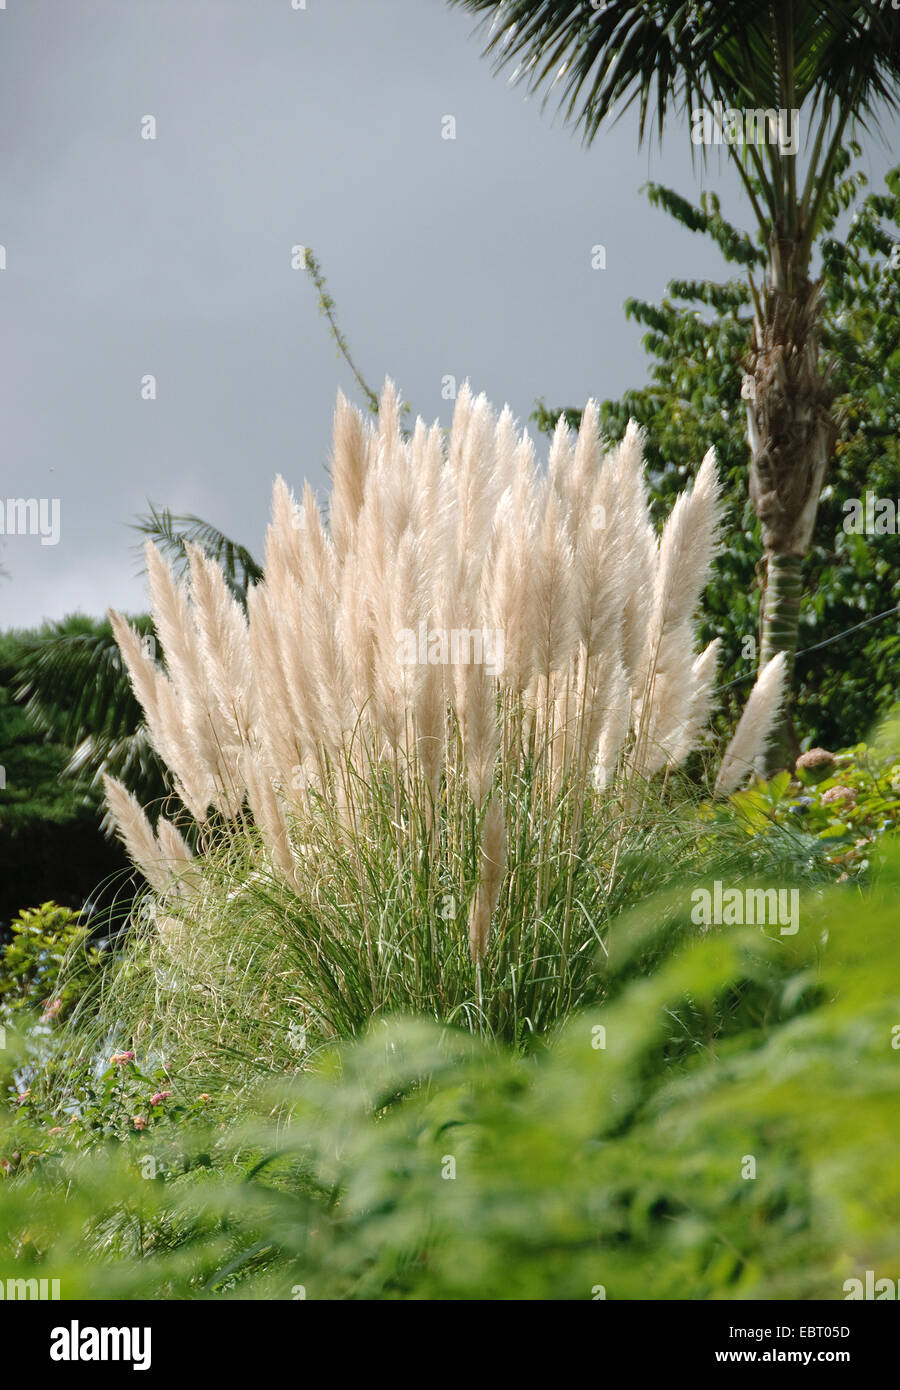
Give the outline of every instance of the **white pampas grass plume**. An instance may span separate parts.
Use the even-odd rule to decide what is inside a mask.
[[[450,431],[448,462],[450,472],[455,476],[461,467],[462,453],[474,400],[469,380],[465,379],[458,391]]]
[[[380,444],[385,454],[389,456],[400,442],[400,420],[401,404],[398,390],[392,379],[386,378],[379,404],[378,425]]]
[[[691,490],[678,497],[664,528],[659,547],[659,560],[655,577],[652,613],[647,645],[654,651],[666,632],[674,630],[692,618],[704,588],[709,581],[719,519],[719,487],[714,450],[706,454]]]
[[[324,590],[333,591],[336,584],[337,564],[332,541],[324,526],[321,512],[311,485],[307,481],[304,485],[300,508],[302,588],[317,582]]]
[[[273,485],[270,524],[266,533],[265,548],[265,577],[270,587],[280,590],[290,577],[296,584],[302,584],[303,572],[302,538],[303,520],[299,507],[284,479],[278,474]]]
[[[176,583],[169,565],[156,545],[148,539],[145,550],[154,623],[163,648],[167,668],[176,686],[185,693],[202,691],[205,685],[200,663],[196,630],[193,623],[185,585]]]
[[[482,580],[483,610],[490,628],[503,634],[504,662],[500,680],[518,694],[527,686],[532,676],[534,656],[533,629],[534,600],[531,557],[534,532],[533,507],[514,503],[512,491],[507,489],[496,511],[491,549]]]
[[[135,796],[116,778],[105,774],[102,779],[107,802],[118,834],[131,858],[155,891],[162,894],[173,886],[174,878],[157,841],[152,827],[143,809]]]
[[[516,468],[515,450],[517,442],[515,420],[508,405],[503,408],[497,421],[494,437],[494,445],[498,486],[501,491],[513,484]]]
[[[160,852],[175,869],[183,865],[189,865],[193,857],[187,843],[178,828],[164,816],[160,816],[156,828],[156,836]]]
[[[351,550],[342,569],[338,621],[338,629],[346,663],[353,704],[358,711],[366,710],[366,718],[372,713],[367,707],[375,677],[376,650],[373,617],[370,606],[370,590],[371,576],[366,575],[359,554]]]
[[[189,898],[194,897],[198,890],[198,880],[190,848],[178,828],[164,816],[159,816],[156,828],[156,838],[161,859],[166,864],[176,881],[180,896]]]
[[[152,734],[159,729],[159,712],[156,697],[156,681],[157,667],[155,662],[150,656],[138,632],[129,625],[121,614],[110,607],[108,613],[113,633],[125,663],[136,699],[142,706]]]
[[[573,476],[572,468],[573,450],[572,434],[567,425],[565,417],[562,413],[557,421],[548,456],[547,477],[549,485],[558,496],[562,504],[564,513],[568,522],[571,503]]]
[[[196,747],[184,722],[183,715],[170,680],[149,655],[139,634],[115,610],[109,609],[112,629],[130,677],[135,696],[143,708],[151,743],[174,775],[181,798],[196,820],[203,821],[214,794],[211,769],[203,767],[197,755]]]
[[[304,750],[311,750],[316,746],[318,734],[322,721],[319,715],[317,693],[310,667],[305,641],[302,592],[297,584],[290,580],[280,591],[271,591],[267,580],[264,588],[269,615],[269,631],[278,647],[271,657],[281,666],[290,702],[289,717]]]
[[[534,565],[534,663],[537,674],[545,676],[565,665],[572,653],[576,639],[573,597],[573,558],[563,508],[558,495],[545,484],[543,517],[540,523]]]
[[[609,679],[606,697],[606,715],[598,743],[594,766],[594,784],[599,789],[604,789],[612,778],[629,731],[630,721],[629,698],[629,678],[622,661],[618,661]]]
[[[346,732],[353,722],[350,700],[350,677],[347,670],[339,624],[338,594],[330,544],[316,550],[312,555],[310,573],[301,595],[301,629],[306,650],[304,654],[315,683],[317,699],[319,738],[336,755],[343,747]]]
[[[755,761],[763,751],[770,737],[784,698],[787,669],[786,653],[779,652],[760,671],[732,739],[724,753],[715,786],[716,793],[727,795],[736,789],[753,768]]]
[[[208,687],[216,703],[221,749],[238,747],[245,743],[255,715],[251,693],[250,657],[246,621],[239,605],[228,589],[221,567],[211,560],[198,546],[189,543],[186,547],[190,569],[193,610]]]
[[[184,718],[185,702],[180,699],[173,684],[163,672],[159,670],[156,677],[156,700],[162,732],[155,746],[173,774],[175,790],[197,823],[205,822],[209,807],[220,795],[216,779],[215,768],[201,761],[197,754],[196,742]]]
[[[428,786],[431,803],[435,803],[438,797],[440,774],[446,739],[446,701],[442,667],[429,664],[426,669],[415,716],[416,756]]]
[[[630,420],[620,444],[604,467],[610,469],[610,492],[615,501],[615,508],[607,523],[618,543],[624,599],[622,618],[622,657],[630,679],[634,680],[646,645],[647,627],[658,561],[658,547],[650,518],[642,455],[644,433],[635,421]]]
[[[671,751],[670,745],[690,716],[692,677],[693,617],[711,572],[719,515],[719,488],[713,450],[707,452],[692,489],[678,497],[665,526],[659,546],[645,644],[633,681],[637,743],[636,769],[647,777],[663,766]]]
[[[655,654],[653,667],[646,674],[644,687],[636,693],[633,689],[636,738],[633,763],[635,771],[648,778],[664,765],[676,740],[689,717],[694,687],[693,666],[694,631],[690,621],[685,621],[675,630],[664,635]]]
[[[212,699],[199,650],[199,640],[184,585],[176,583],[170,567],[157,547],[148,539],[145,549],[154,624],[161,643],[175,698],[170,702],[168,714],[164,713],[160,703],[160,718],[165,720],[167,737],[171,743],[178,743],[186,753],[188,748],[202,770],[202,781],[212,787],[219,781],[219,741],[211,711]],[[195,780],[175,768],[186,782]]]
[[[247,788],[247,797],[254,819],[274,865],[289,880],[293,880],[294,866],[286,820],[282,804],[274,791],[271,776],[254,755],[246,752],[242,755],[242,772]]]
[[[257,697],[258,723],[256,731],[268,761],[274,766],[282,786],[292,789],[295,771],[302,765],[304,749],[291,716],[291,700],[279,653],[276,625],[265,584],[250,587],[247,595],[248,629],[253,679]]]
[[[482,394],[473,402],[467,418],[466,434],[458,453],[458,466],[454,474],[456,510],[456,540],[451,552],[452,562],[448,569],[448,598],[452,619],[443,625],[450,627],[474,627],[478,619],[478,600],[482,567],[491,535],[493,517],[499,495],[499,483],[493,452],[494,425],[490,406]],[[451,440],[451,456],[456,447]]]
[[[372,449],[366,424],[360,411],[351,405],[339,390],[335,414],[331,475],[332,479],[332,494],[329,512],[329,529],[338,560],[342,562],[351,546],[364,497],[365,481],[369,466]]]
[[[576,442],[573,460],[573,482],[575,495],[582,498],[591,494],[599,475],[603,460],[600,442],[600,411],[596,401],[590,398],[584,408]]]
[[[628,698],[627,685],[623,692],[615,690],[615,680],[616,666],[610,667],[604,659],[596,659],[582,664],[579,674],[575,702],[576,710],[583,713],[578,733],[579,747],[577,751],[580,765],[586,772],[597,753],[601,731],[608,721],[610,701],[621,696],[623,705],[627,708]],[[619,662],[618,671],[623,671]]]
[[[212,769],[203,766],[197,754],[196,745],[184,721],[184,709],[180,707],[172,683],[149,655],[139,634],[115,610],[109,609],[112,629],[130,677],[135,695],[143,709],[151,742],[174,776],[179,795],[195,820],[203,821],[214,794]]]
[[[696,745],[705,728],[708,719],[721,639],[716,638],[693,660],[690,676],[690,699],[687,716],[674,738],[669,734],[670,748],[667,766],[671,768],[681,763]]]
[[[477,809],[481,807],[492,785],[499,739],[499,729],[497,715],[497,683],[487,672],[483,663],[455,666],[457,710],[460,719],[463,747],[471,793]]]
[[[589,659],[618,649],[620,639],[624,570],[620,562],[619,546],[605,525],[612,508],[612,500],[609,495],[610,481],[608,470],[604,470],[592,489],[588,503],[589,512],[578,528],[574,554],[575,574],[574,599],[574,617],[577,635]]]

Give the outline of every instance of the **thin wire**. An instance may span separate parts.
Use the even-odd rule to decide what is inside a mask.
[[[875,623],[887,616],[900,614],[900,604],[871,617],[831,637],[804,649],[794,655],[797,661],[801,657],[821,649],[856,631],[860,630]],[[712,693],[716,694],[731,688],[755,677],[756,673],[751,671],[745,675],[738,677],[727,683],[716,688]]]

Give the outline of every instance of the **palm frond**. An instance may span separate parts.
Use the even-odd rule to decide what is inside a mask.
[[[72,631],[72,619],[56,623],[27,643],[20,658],[13,694],[22,703],[34,725],[46,735],[74,748],[63,773],[67,776],[87,775],[96,786],[104,772],[118,776],[153,801],[166,794],[166,770],[147,739],[141,707],[137,702],[108,621],[91,623],[89,631]],[[132,619],[133,626],[149,639],[152,630],[151,619],[145,614]]]
[[[176,514],[167,508],[160,509],[149,503],[148,513],[139,517],[134,527],[145,536],[153,540],[173,563],[177,573],[183,574],[187,567],[186,545],[191,544],[199,546],[211,560],[220,565],[229,587],[236,599],[245,605],[248,586],[260,581],[263,574],[262,568],[246,548],[232,540],[212,524],[191,514]]]
[[[52,625],[49,633],[37,636],[25,646],[19,667],[14,696],[25,703],[28,714],[39,729],[73,746],[89,735],[116,739],[134,731],[141,721],[141,710],[131,690],[130,683],[108,621],[93,623],[91,632],[67,633],[65,621]],[[148,636],[152,629],[149,616],[143,615],[133,620],[137,629]]]
[[[813,117],[836,126],[848,112],[860,126],[875,122],[877,106],[897,110],[900,67],[900,29],[893,11],[878,0],[856,3],[845,0],[796,0],[793,4],[747,6],[742,0],[652,0],[648,3],[618,0],[590,6],[581,0],[449,0],[452,4],[484,17],[490,28],[485,52],[501,70],[515,63],[514,77],[534,91],[546,88],[545,101],[558,92],[566,119],[581,128],[587,144],[594,140],[603,119],[639,103],[639,138],[643,139],[652,114],[660,135],[671,108],[682,112],[717,98],[730,105],[760,108],[808,105],[808,126],[813,131]]]

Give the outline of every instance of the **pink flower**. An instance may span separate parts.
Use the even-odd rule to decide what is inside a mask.
[[[63,1132],[63,1126],[56,1126],[48,1130],[48,1135],[53,1135],[58,1134]]]
[[[58,998],[51,1001],[46,999],[43,1003],[43,1010],[42,1021],[48,1020],[54,1018],[59,1012],[62,1006],[62,999]]]
[[[139,1131],[146,1129],[147,1125],[147,1119],[141,1116],[132,1116],[132,1123],[135,1129]]]
[[[135,1056],[134,1050],[114,1053],[110,1062],[121,1065],[134,1060]]]
[[[202,1093],[198,1096],[198,1100],[206,1102],[212,1099],[208,1093]]]
[[[162,1103],[163,1101],[171,1096],[171,1091],[165,1090],[167,1091],[159,1091],[152,1096],[150,1103],[155,1106]]]
[[[26,1101],[30,1096],[31,1092],[31,1088],[30,1087],[23,1092],[17,1095],[16,1102],[19,1106]]]

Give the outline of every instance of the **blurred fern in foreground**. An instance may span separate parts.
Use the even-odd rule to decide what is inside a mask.
[[[64,1298],[240,1298],[592,1299],[677,1298],[844,1298],[843,1282],[872,1268],[879,1277],[900,1278],[900,1170],[893,1159],[900,1126],[900,946],[897,915],[900,863],[896,845],[881,846],[870,892],[852,883],[806,893],[796,936],[729,926],[700,933],[689,925],[690,889],[675,887],[617,922],[614,967],[605,1006],[573,1016],[555,1041],[528,1056],[425,1021],[377,1021],[364,1039],[322,1052],[304,1076],[229,1098],[227,1086],[207,1105],[176,1073],[143,1129],[115,1130],[85,1150],[67,1137],[83,1131],[60,1114],[58,1135],[26,1124],[26,1102],[0,1146],[8,1177],[0,1182],[0,1277],[60,1277]]]

